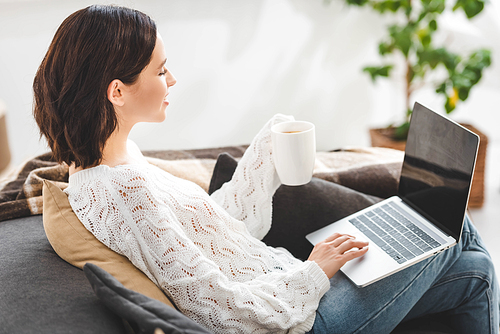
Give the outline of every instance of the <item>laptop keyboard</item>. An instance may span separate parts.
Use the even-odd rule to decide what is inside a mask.
[[[396,261],[400,264],[437,247],[441,244],[417,226],[399,211],[402,210],[393,203],[389,203],[351,219],[349,221]]]

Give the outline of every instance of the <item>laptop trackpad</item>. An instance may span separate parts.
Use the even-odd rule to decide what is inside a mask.
[[[401,266],[382,250],[376,246],[374,242],[370,242],[368,252],[363,256],[346,263],[341,269],[357,286],[361,287],[369,284],[384,277],[389,273],[401,267]],[[331,225],[332,229],[330,235],[336,232],[340,233],[353,235],[358,240],[368,241],[367,237],[363,235],[360,231],[345,219],[337,222]]]

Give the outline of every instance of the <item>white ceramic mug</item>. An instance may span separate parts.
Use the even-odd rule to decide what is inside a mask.
[[[314,168],[316,152],[315,127],[313,123],[302,121],[289,121],[274,125],[271,129],[273,152],[273,160],[279,177],[282,184],[293,186],[303,185],[311,181]]]

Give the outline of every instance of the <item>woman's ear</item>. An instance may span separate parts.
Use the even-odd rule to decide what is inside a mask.
[[[120,106],[120,107],[124,105],[124,99],[123,92],[124,84],[120,81],[121,80],[115,79],[108,85],[107,94],[108,99],[112,104],[116,106]]]

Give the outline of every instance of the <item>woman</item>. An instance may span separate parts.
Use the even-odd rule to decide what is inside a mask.
[[[137,146],[127,139],[131,129],[137,122],[160,122],[164,120],[169,90],[177,81],[167,69],[164,45],[153,21],[143,13],[131,9],[112,6],[91,6],[71,14],[61,25],[34,79],[35,106],[34,116],[56,159],[71,166],[67,192],[72,208],[83,224],[102,242],[115,251],[126,256],[173,299],[183,313],[215,332],[360,333],[389,333],[400,321],[428,314],[446,312],[460,333],[498,333],[498,299],[494,270],[490,259],[475,229],[467,218],[460,244],[447,251],[363,289],[356,288],[338,270],[345,263],[366,253],[369,245],[348,235],[333,235],[315,247],[307,262],[300,261],[285,251],[269,247],[260,241],[270,229],[272,196],[280,184],[274,169],[270,141],[270,126],[292,118],[277,114],[259,132],[240,161],[231,181],[210,196],[195,184],[177,178],[147,163]]]

